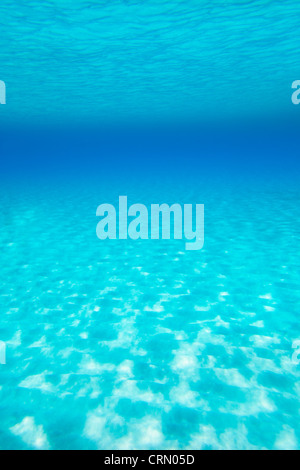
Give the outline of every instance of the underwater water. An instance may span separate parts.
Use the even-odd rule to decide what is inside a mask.
[[[290,112],[291,83],[299,78],[300,51],[299,46],[299,24],[300,4],[295,0],[250,0],[172,0],[167,2],[135,0],[18,0],[17,7],[14,0],[2,0],[0,6],[1,30],[1,48],[0,52],[1,78],[7,85],[7,101],[9,105],[3,122],[18,122],[59,120],[63,122],[80,118],[90,122],[116,119],[124,121],[149,118],[202,117],[213,120],[242,114],[257,115]]]
[[[104,449],[206,449],[299,448],[300,366],[293,362],[293,342],[300,338],[299,311],[300,303],[299,280],[299,182],[289,178],[285,181],[243,180],[203,180],[199,171],[196,179],[177,179],[126,181],[128,174],[118,180],[101,181],[101,171],[98,179],[74,176],[63,181],[40,177],[39,182],[17,182],[12,186],[5,181],[1,187],[1,313],[0,338],[7,343],[7,364],[1,367],[1,448]],[[100,241],[96,236],[96,207],[103,202],[115,203],[119,193],[128,195],[129,202],[205,202],[205,245],[202,251],[186,251],[182,240]]]
[[[0,269],[0,340],[6,344],[6,364],[0,364],[0,449],[300,449],[300,369],[295,342],[300,339],[300,275],[299,254],[300,238],[299,131],[300,109],[291,104],[291,82],[300,78],[299,3],[293,0],[279,1],[126,1],[58,0],[15,2],[1,0],[0,15],[3,20],[0,79],[6,82],[8,103],[0,108]],[[117,204],[118,196],[127,194],[129,203],[205,204],[205,244],[201,251],[186,251],[182,240],[99,240],[96,236],[96,208],[103,203]]]

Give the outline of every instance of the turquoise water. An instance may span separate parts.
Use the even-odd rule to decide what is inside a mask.
[[[7,343],[7,366],[1,366],[1,448],[106,449],[206,449],[299,448],[300,368],[292,362],[292,342],[300,336],[298,314],[300,301],[299,276],[299,213],[294,201],[299,199],[299,187],[284,188],[247,185],[231,187],[202,186],[201,191],[193,189],[184,197],[206,201],[206,246],[201,252],[186,252],[182,241],[116,241],[100,242],[95,235],[96,219],[92,210],[107,197],[95,184],[73,185],[58,185],[39,188],[22,187],[20,193],[1,189],[1,205],[6,209],[1,216],[2,267],[0,296],[2,309],[0,335]],[[149,194],[137,186],[128,194],[130,201],[142,200],[147,203]],[[175,202],[183,190],[178,188],[174,195]],[[173,194],[169,186],[160,195]]]
[[[299,108],[291,103],[291,83],[300,78],[299,1],[156,1],[30,0],[1,0],[0,77],[7,87],[7,104],[0,107],[0,308],[0,340],[6,343],[6,365],[0,364],[0,449],[300,449],[300,366],[293,359],[295,341],[300,339],[299,192]],[[117,204],[119,195],[127,195],[129,203],[205,204],[205,245],[200,252],[185,251],[184,241],[100,241],[96,236],[96,208],[103,203]]]
[[[299,24],[300,4],[295,0],[254,0],[175,0],[164,2],[157,0],[45,0],[17,0],[2,0],[0,7],[1,29],[1,47],[0,51],[1,79],[7,83],[9,108],[6,109],[5,122],[36,120],[73,120],[79,117],[87,121],[114,119],[122,120],[164,117],[169,120],[175,116],[211,119],[240,115],[272,114],[283,110],[290,112],[291,83],[299,78],[300,51],[299,46]]]

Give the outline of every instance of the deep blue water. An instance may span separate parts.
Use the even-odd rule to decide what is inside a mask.
[[[299,140],[300,108],[291,104],[291,83],[300,78],[299,3],[293,0],[279,1],[126,1],[58,0],[15,2],[2,0],[0,7],[1,28],[0,77],[7,85],[7,104],[0,107],[0,249],[0,340],[6,343],[6,365],[0,365],[0,449],[300,449],[300,367],[293,359],[293,341],[300,339],[299,192]],[[205,243],[202,251],[186,252],[183,241],[150,240],[146,241],[100,240],[96,237],[96,207],[103,203],[117,204],[119,195],[127,195],[130,203],[205,204]]]

